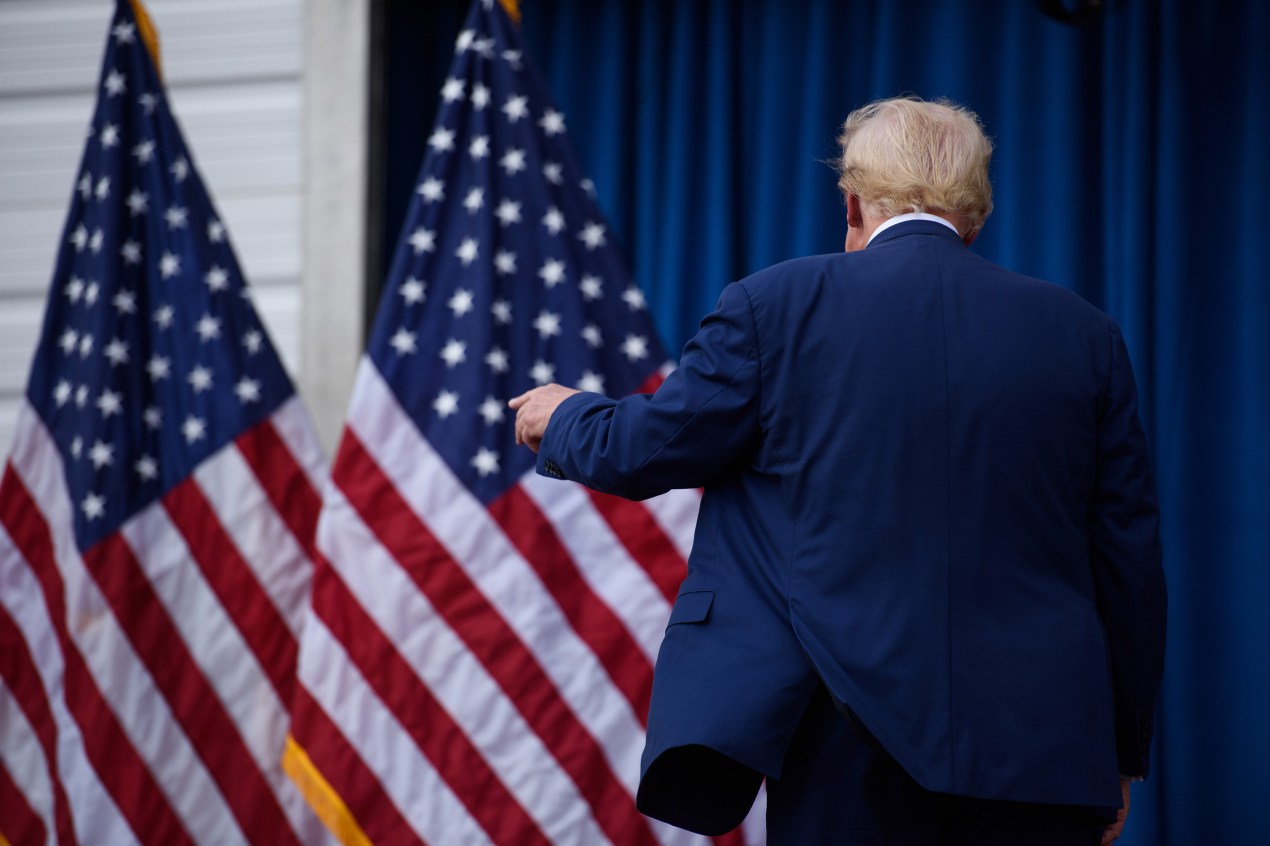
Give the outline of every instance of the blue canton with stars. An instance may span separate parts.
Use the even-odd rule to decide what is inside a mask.
[[[487,505],[534,466],[533,453],[514,444],[513,413],[505,407],[508,399],[550,381],[619,398],[636,390],[666,361],[639,288],[633,283],[570,149],[564,116],[553,107],[542,83],[523,52],[520,34],[497,2],[476,0],[457,40],[454,60],[441,93],[441,107],[384,291],[368,353],[418,428],[475,495]]]
[[[269,414],[295,392],[253,308],[226,232],[193,165],[129,3],[119,0],[107,41],[97,102],[53,275],[47,309],[27,391],[28,400],[44,422],[61,453],[74,510],[77,543],[84,551],[188,476],[199,462]]]

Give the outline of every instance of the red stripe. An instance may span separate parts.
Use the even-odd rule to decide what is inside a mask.
[[[285,621],[232,540],[225,531],[218,516],[193,478],[189,477],[165,494],[162,501],[170,518],[185,540],[192,558],[202,572],[208,584],[254,654],[284,705],[289,702],[295,686],[295,670],[298,645]],[[269,550],[248,550],[249,554],[264,555]]]
[[[659,369],[652,372],[636,390],[631,393],[636,394],[650,394],[655,392],[665,380],[665,378]]]
[[[597,511],[608,524],[631,556],[647,573],[652,581],[672,604],[675,600],[680,585],[687,572],[685,562],[678,549],[652,515],[642,504],[587,489],[587,493]]]
[[[69,811],[69,803],[61,780],[57,755],[57,727],[47,695],[28,646],[18,625],[4,606],[0,604],[0,675],[14,700],[30,724],[42,749],[53,792],[53,813],[58,843],[73,846],[77,841]],[[0,823],[0,830],[9,831],[8,827]],[[6,805],[0,800],[0,809]],[[11,843],[24,842],[11,839]]]
[[[529,564],[534,568],[577,634],[597,656],[613,683],[631,704],[641,721],[646,721],[652,684],[652,666],[627,628],[607,604],[598,598],[581,575],[575,562],[561,541],[554,527],[519,485],[514,485],[489,507],[489,511]]]
[[[499,779],[477,749],[358,602],[322,558],[315,576],[311,607],[342,644],[382,702],[392,711],[400,723],[475,819],[497,844],[550,844],[546,836]],[[359,820],[373,821],[379,806],[359,806],[354,813]]]
[[[419,839],[385,791],[377,778],[321,707],[300,683],[292,701],[291,734],[326,781],[345,803],[361,829],[373,843],[383,846],[423,846],[423,841]]]
[[[22,846],[26,844],[42,844],[47,842],[47,830],[43,820],[37,815],[28,802],[26,797],[18,788],[4,764],[0,761],[0,838],[15,846]],[[57,843],[62,842],[60,831]]]
[[[580,723],[530,652],[426,526],[419,520],[352,431],[347,429],[333,471],[333,478],[358,510],[363,522],[377,535],[448,623],[504,690],[588,801],[595,819],[614,843],[656,843],[646,819],[635,808],[633,798],[614,777],[597,742]]]
[[[239,435],[236,446],[254,473],[274,508],[289,528],[310,561],[316,560],[316,527],[321,505],[320,495],[280,434],[269,419]]]
[[[150,844],[193,844],[192,840],[133,746],[97,686],[81,655],[71,640],[66,624],[64,589],[60,573],[54,562],[50,531],[45,518],[12,468],[7,466],[0,488],[0,521],[40,582],[47,611],[60,645],[64,663],[63,694],[66,706],[79,726],[88,758],[126,820],[141,841]]]
[[[299,844],[278,802],[213,688],[207,681],[128,545],[116,534],[104,538],[83,554],[84,560],[138,656],[142,659],[189,741],[199,755],[249,841]]]
[[[715,846],[745,846],[745,841],[742,828],[738,826],[737,828],[725,834],[712,837],[711,839]]]

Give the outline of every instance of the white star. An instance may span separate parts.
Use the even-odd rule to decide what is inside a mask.
[[[602,296],[602,279],[593,275],[584,275],[579,284],[580,289],[586,301],[594,301]]]
[[[131,291],[127,289],[121,289],[113,298],[112,303],[120,314],[130,314],[135,313],[136,307],[135,294]]]
[[[478,83],[473,86],[470,100],[473,107],[478,110],[485,108],[488,104],[490,99],[490,90],[482,84]]]
[[[553,162],[546,162],[543,167],[543,173],[544,177],[548,182],[558,185],[562,183],[562,167],[559,163]]]
[[[115,366],[127,363],[129,359],[128,350],[128,345],[120,339],[115,338],[108,343],[104,350],[105,357]]]
[[[243,338],[243,343],[244,347],[251,356],[258,353],[262,346],[263,342],[263,336],[261,332],[253,329],[247,332]]]
[[[535,362],[529,374],[537,385],[543,385],[552,382],[554,378],[555,367],[540,359]]]
[[[94,193],[95,197],[99,200],[104,199],[109,196],[110,190],[110,178],[107,176],[100,179],[97,184]]]
[[[503,113],[507,118],[508,123],[515,123],[530,112],[528,105],[530,98],[524,97],[509,97],[503,105]]]
[[[234,390],[240,402],[245,404],[259,401],[261,395],[260,393],[261,383],[245,376],[235,385]]]
[[[64,354],[69,355],[73,352],[78,342],[78,334],[75,330],[68,328],[62,335],[59,342]]]
[[[473,307],[474,299],[473,292],[465,289],[460,288],[455,291],[446,304],[453,312],[456,318],[461,317],[470,311]]]
[[[170,252],[165,252],[161,258],[159,267],[161,275],[164,280],[181,273],[180,261],[180,257]]]
[[[189,167],[187,160],[183,157],[177,159],[169,169],[177,183],[182,183],[188,175]]]
[[[454,146],[454,132],[444,128],[437,128],[428,139],[428,145],[438,152],[446,152],[452,150]]]
[[[505,170],[509,176],[513,175],[525,169],[525,155],[523,150],[512,148],[500,159],[500,164]]]
[[[89,246],[90,250],[94,253],[98,253],[102,247],[103,241],[103,231],[99,228],[94,230],[90,239]]]
[[[481,447],[471,461],[472,466],[476,468],[480,476],[484,477],[492,474],[498,472],[499,466],[498,454],[487,448]]]
[[[506,373],[509,368],[509,359],[507,353],[499,347],[492,347],[483,360],[495,373]]]
[[[604,378],[587,369],[580,378],[577,384],[577,388],[582,391],[597,393],[603,394],[604,390]]]
[[[415,339],[415,334],[410,332],[403,327],[398,329],[396,333],[389,339],[389,344],[396,350],[399,355],[404,355],[411,354],[417,351]]]
[[[149,375],[154,382],[163,379],[168,378],[170,374],[170,359],[155,354],[147,363],[146,368]]]
[[[587,324],[582,331],[581,335],[591,348],[599,348],[603,342],[599,328],[594,324]]]
[[[135,27],[132,23],[126,22],[122,22],[111,29],[116,41],[119,45],[133,43],[134,39]]]
[[[579,184],[582,189],[593,198],[595,195],[595,191],[594,184],[590,178],[584,178]]]
[[[633,362],[647,357],[648,355],[646,338],[632,334],[627,336],[621,347],[622,352]]]
[[[157,104],[157,99],[155,95],[147,92],[141,95],[138,99],[140,103],[144,108],[147,115],[152,114]]]
[[[109,96],[111,97],[120,95],[126,91],[126,78],[116,70],[112,69],[105,81],[103,86]]]
[[[444,185],[440,180],[430,177],[420,184],[417,191],[426,203],[436,202],[444,199]]]
[[[72,441],[71,448],[72,455],[77,459],[81,456],[83,447],[83,442],[81,437],[77,437]]]
[[[188,444],[192,444],[196,441],[203,439],[205,436],[206,425],[205,421],[190,414],[186,419],[181,428],[181,432]]]
[[[73,232],[68,241],[74,245],[77,252],[83,250],[87,244],[88,240],[88,233],[86,227],[81,223]]]
[[[158,474],[157,464],[152,457],[143,454],[134,464],[134,468],[143,481],[149,481],[155,479]]]
[[[465,85],[463,80],[451,77],[446,79],[441,92],[442,98],[448,103],[453,103],[463,98]]]
[[[519,71],[521,68],[521,59],[522,53],[518,50],[504,50],[502,57],[509,65],[514,70]]]
[[[77,303],[83,295],[84,283],[77,277],[73,276],[63,290],[65,294],[71,303]]]
[[[225,227],[219,220],[213,219],[209,221],[207,232],[209,241],[216,243],[223,242],[225,233]]]
[[[455,252],[455,256],[459,258],[464,266],[469,266],[479,254],[478,243],[475,239],[469,238],[464,240],[460,246]]]
[[[487,396],[479,408],[478,413],[484,420],[487,425],[492,425],[503,421],[505,417],[505,404],[497,400],[492,396]]]
[[[469,213],[476,213],[484,205],[483,196],[483,190],[478,187],[470,189],[462,204]]]
[[[549,108],[544,113],[538,124],[548,136],[552,136],[565,132],[564,114]]]
[[[126,203],[129,209],[130,215],[134,216],[146,213],[148,209],[147,204],[148,199],[147,195],[139,190],[134,189],[126,199]]]
[[[495,255],[494,262],[496,272],[501,275],[509,275],[516,272],[516,255],[508,250],[501,250]]]
[[[120,413],[123,407],[121,394],[113,392],[107,388],[102,391],[96,403],[97,407],[101,412],[103,417],[108,418],[114,414]]]
[[[552,288],[559,284],[564,280],[565,272],[565,265],[563,261],[557,260],[547,260],[539,270],[538,275],[543,281],[547,288]]]
[[[469,146],[469,154],[472,159],[478,161],[488,157],[490,150],[490,145],[488,136],[478,136],[473,139]]]
[[[533,323],[533,327],[538,331],[541,337],[545,338],[558,335],[560,334],[560,326],[561,316],[544,310],[539,315]]]
[[[480,54],[483,58],[490,59],[493,55],[494,40],[491,37],[486,39],[478,39],[473,42],[472,49]]]
[[[491,311],[497,323],[501,325],[506,325],[510,323],[512,319],[511,305],[507,300],[499,299],[492,304]]]
[[[196,394],[211,389],[213,384],[212,371],[208,368],[198,364],[190,373],[187,380]]]
[[[143,165],[149,162],[153,157],[155,147],[155,143],[151,140],[147,139],[133,147],[132,153],[137,159],[138,164]]]
[[[587,223],[578,237],[583,241],[589,252],[605,244],[605,228],[602,224],[592,221]]]
[[[104,515],[105,505],[105,498],[94,493],[88,493],[82,502],[81,506],[86,518],[91,521],[99,518]]]
[[[113,464],[113,446],[97,440],[89,450],[89,458],[93,465],[98,469]]]
[[[226,271],[218,265],[213,265],[205,276],[205,282],[209,288],[209,292],[216,292],[224,290],[228,284],[228,276]]]
[[[72,389],[69,382],[64,379],[57,384],[54,390],[53,395],[56,402],[59,407],[65,405],[72,395]]]
[[[505,199],[500,202],[494,214],[504,226],[520,222],[521,218],[520,209],[522,204]]]
[[[202,342],[206,342],[220,337],[220,325],[221,321],[208,313],[204,313],[206,314],[198,320],[195,327],[196,331]]]
[[[411,277],[402,283],[398,291],[408,305],[412,305],[424,302],[426,298],[425,291],[426,284],[422,281]]]
[[[75,401],[77,406],[81,408],[85,407],[87,403],[88,391],[87,385],[80,385],[75,392]]]
[[[433,408],[442,419],[458,412],[458,394],[453,392],[442,390],[432,404]]]
[[[92,178],[90,173],[85,173],[80,179],[78,183],[78,190],[82,198],[86,200],[90,196],[92,188]]]
[[[425,252],[432,252],[436,249],[434,244],[435,232],[419,227],[410,236],[409,241],[416,255]]]
[[[95,281],[90,281],[84,292],[84,298],[86,305],[90,306],[94,305],[99,295],[99,284]]]
[[[147,428],[156,430],[160,428],[162,424],[162,410],[154,406],[149,406],[143,413],[143,419]]]
[[[455,339],[450,339],[441,350],[439,355],[445,362],[448,368],[452,368],[466,360],[466,345],[462,342]]]
[[[646,307],[646,303],[644,295],[641,289],[633,285],[623,291],[622,298],[632,310],[642,310]]]
[[[99,138],[103,148],[107,149],[112,148],[119,143],[118,126],[109,123],[104,126]]]
[[[542,221],[552,235],[557,235],[563,230],[565,223],[563,215],[556,207],[552,206],[548,210]]]
[[[87,358],[93,348],[94,340],[92,336],[88,334],[83,334],[80,339],[79,348],[81,358]]]
[[[154,320],[161,329],[166,329],[170,327],[173,321],[174,313],[173,307],[169,305],[164,305],[155,310],[154,316]]]
[[[455,46],[456,52],[461,53],[469,49],[472,45],[475,34],[474,30],[463,30],[458,35]]]
[[[188,213],[186,207],[176,206],[172,206],[165,212],[164,217],[170,229],[180,229],[186,227]]]
[[[131,265],[140,263],[142,255],[139,243],[130,239],[121,245],[120,253],[126,264]]]

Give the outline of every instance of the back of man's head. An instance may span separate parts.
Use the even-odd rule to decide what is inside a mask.
[[[992,209],[992,192],[988,171],[992,147],[975,112],[945,100],[930,102],[912,96],[875,101],[849,114],[839,140],[842,146],[839,187],[846,194],[856,194],[865,208],[882,219],[909,212],[924,212],[957,218],[963,235],[979,231]]]

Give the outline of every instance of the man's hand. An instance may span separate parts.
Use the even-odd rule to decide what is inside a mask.
[[[1104,829],[1100,846],[1110,846],[1122,833],[1128,813],[1130,804],[1130,779],[1122,777],[1121,782],[1123,806],[1117,813],[1117,821]]]
[[[528,446],[534,453],[538,452],[544,432],[554,411],[563,400],[580,392],[554,383],[535,388],[509,401],[508,406],[517,412],[515,427],[516,444]]]

